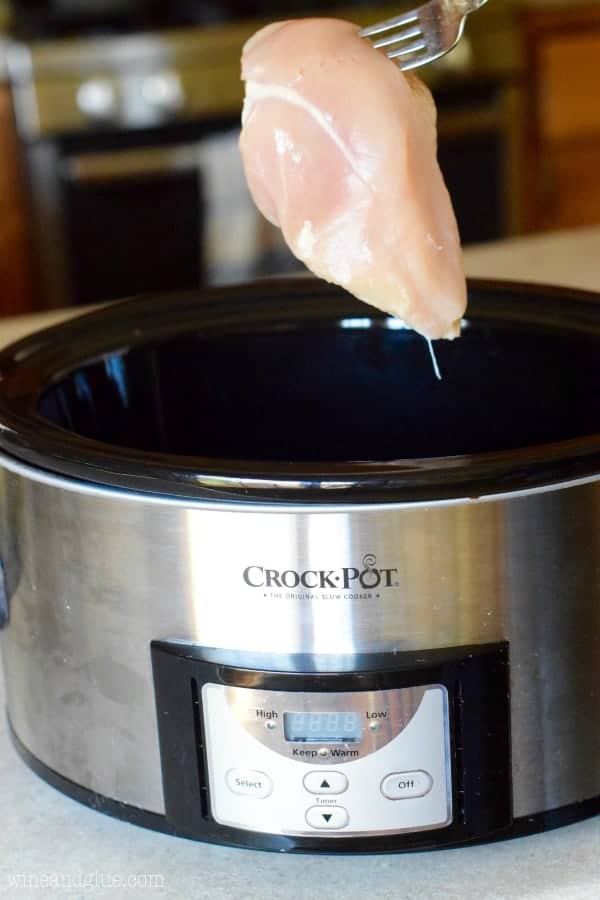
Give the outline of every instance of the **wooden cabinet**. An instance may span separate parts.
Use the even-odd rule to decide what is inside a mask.
[[[523,15],[526,53],[525,156],[525,226],[528,232],[600,224],[600,3],[531,4]]]
[[[16,138],[9,89],[0,83],[0,316],[16,315],[32,311],[33,306],[32,295],[31,260],[28,233],[25,197],[18,164]]]

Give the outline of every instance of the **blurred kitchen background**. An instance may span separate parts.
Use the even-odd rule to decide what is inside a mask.
[[[202,2],[191,0],[0,0],[0,316],[87,303],[151,291],[189,288],[204,283],[224,283],[294,271],[298,267],[275,231],[255,212],[245,187],[237,147],[242,90],[238,72],[242,42],[264,21],[297,15],[335,14],[365,25],[417,4],[283,0]],[[440,161],[452,195],[465,245],[525,233],[600,223],[600,2],[564,0],[492,0],[470,19],[467,36],[456,52],[424,72],[439,106]]]

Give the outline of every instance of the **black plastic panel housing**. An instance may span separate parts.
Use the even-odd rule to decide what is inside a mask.
[[[508,647],[507,643],[413,653],[383,654],[361,659],[359,672],[289,672],[235,668],[208,661],[200,648],[167,641],[157,641],[152,643],[152,653],[167,822],[175,833],[195,839],[241,847],[280,851],[373,852],[429,849],[494,839],[509,831],[513,823],[510,746],[509,672]],[[211,818],[209,788],[207,777],[201,694],[204,683],[224,684],[270,691],[375,691],[431,684],[443,684],[449,692],[454,821],[448,828],[384,836],[303,837],[261,834],[220,825]]]

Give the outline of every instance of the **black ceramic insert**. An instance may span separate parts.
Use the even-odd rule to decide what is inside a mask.
[[[471,283],[468,315],[461,339],[434,343],[443,379],[437,380],[425,340],[340,290],[309,279],[291,279],[191,294],[133,299],[33,336],[0,353],[0,447],[17,457],[50,470],[109,485],[156,492],[220,498],[320,501],[323,482],[330,485],[327,502],[443,498],[531,487],[596,474],[600,463],[600,303],[595,295],[498,283]]]
[[[39,409],[44,418],[79,435],[109,444],[176,455],[285,462],[387,461],[418,457],[441,457],[502,451],[593,435],[600,430],[600,386],[599,343],[590,335],[524,327],[511,323],[472,320],[460,340],[435,344],[443,379],[437,381],[426,342],[413,331],[388,329],[380,318],[368,328],[366,320],[356,318],[323,323],[291,323],[287,329],[265,327],[245,334],[191,334],[121,351],[72,371],[43,394]]]

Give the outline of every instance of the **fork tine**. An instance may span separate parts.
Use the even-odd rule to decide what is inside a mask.
[[[403,71],[415,69],[433,62],[443,57],[457,45],[463,34],[468,15],[484,5],[488,0],[429,0],[422,5],[402,15],[391,18],[363,29],[359,34],[362,38],[377,39],[370,42],[376,50],[383,50],[387,58],[396,62]]]
[[[398,59],[427,49],[427,43],[423,40],[386,52],[386,54],[389,59]]]
[[[402,71],[409,71],[435,62],[447,55],[448,50],[441,49],[437,52],[429,52],[419,53],[411,58],[407,59],[401,59],[399,62],[399,66]]]
[[[428,64],[432,63],[441,58],[446,54],[440,53],[436,55],[419,54],[411,59],[401,61],[399,67],[404,73],[421,67]]]
[[[372,37],[390,30],[401,28],[412,24],[419,21],[419,10],[416,9],[403,15],[394,17],[361,30],[360,36],[365,38]]]
[[[417,52],[421,49],[429,52],[422,53],[406,61],[402,60],[400,64],[401,69],[405,71],[435,62],[440,59],[457,46],[463,35],[466,22],[463,19],[458,28],[456,36],[453,42],[435,50],[424,42],[420,48],[413,44],[413,52]],[[405,53],[393,50],[385,54],[391,59],[397,59],[409,52],[409,48],[406,48]]]
[[[375,49],[381,49],[403,41],[415,38],[422,37],[422,29],[418,26],[414,28],[407,28],[389,36],[380,38],[372,42]]]

